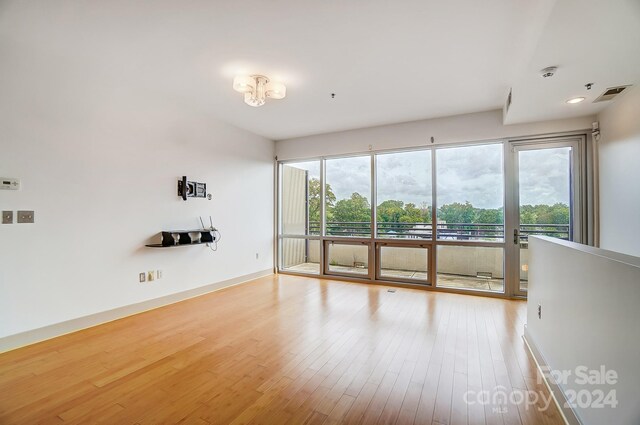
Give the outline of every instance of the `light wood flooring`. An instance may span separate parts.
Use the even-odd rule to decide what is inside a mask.
[[[0,355],[0,424],[330,424],[558,424],[563,423],[554,404],[540,412],[543,402],[490,405],[465,403],[464,393],[471,391],[472,402],[480,391],[513,393],[526,391],[531,402],[534,393],[549,396],[542,383],[537,382],[535,365],[521,337],[526,313],[526,302],[398,288],[388,293],[388,287],[282,275],[272,276],[26,347]]]

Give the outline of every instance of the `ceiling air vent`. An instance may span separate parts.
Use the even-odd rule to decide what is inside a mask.
[[[622,92],[627,88],[631,86],[629,85],[625,85],[623,86],[619,86],[615,87],[607,88],[607,90],[595,100],[594,99],[594,103],[599,102],[607,101],[611,100]]]
[[[506,102],[505,107],[505,111],[508,112],[512,102],[512,89],[510,89]]]

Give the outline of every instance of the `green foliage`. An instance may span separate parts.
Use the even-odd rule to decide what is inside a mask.
[[[437,216],[439,222],[444,221],[448,223],[474,223],[476,213],[474,208],[471,203],[467,201],[463,204],[457,203],[442,205],[438,211]]]
[[[313,178],[308,181],[309,191],[308,195],[309,197],[309,220],[312,222],[320,222],[321,191],[321,187],[319,179]],[[335,204],[336,198],[335,194],[334,194],[330,185],[326,183],[325,193],[326,195],[327,221],[331,221],[332,217],[332,210]]]
[[[371,207],[367,198],[357,193],[353,193],[350,198],[337,201],[330,185],[326,184],[326,213],[328,222],[367,222],[371,220]],[[503,209],[488,209],[476,208],[468,201],[464,203],[454,203],[442,205],[438,211],[438,220],[447,223],[469,223],[500,224],[504,223]],[[386,200],[378,205],[377,212],[378,222],[391,223],[431,223],[431,208],[425,203],[419,207],[412,203],[407,203],[397,200]],[[553,205],[523,205],[520,210],[521,224],[568,224],[570,220],[570,208],[566,204],[558,203]],[[320,182],[317,178],[309,179],[309,221],[314,222],[320,222]]]
[[[474,223],[478,223],[489,224],[497,223],[502,224],[503,222],[503,213],[502,209],[479,209],[475,208],[475,214]]]
[[[385,222],[424,223],[431,223],[431,210],[429,206],[424,205],[419,208],[413,203],[404,204],[404,202],[396,200],[387,200],[378,205],[377,213],[378,215],[378,222]]]
[[[557,203],[553,205],[527,205],[521,206],[520,213],[521,224],[570,224],[570,207],[562,203]]]
[[[490,224],[499,224],[503,223],[503,213],[502,209],[486,209],[476,208],[468,201],[463,204],[461,203],[444,204],[438,211],[438,221],[441,222],[451,223]]]
[[[377,213],[378,215],[378,220],[384,222],[399,222],[400,218],[403,214],[403,201],[387,200],[378,205]]]
[[[342,222],[366,222],[371,220],[371,207],[366,197],[364,197],[358,193],[353,193],[350,199],[345,199],[337,201],[337,202],[333,208],[333,221]]]

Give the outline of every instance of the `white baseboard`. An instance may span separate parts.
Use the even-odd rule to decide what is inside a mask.
[[[268,269],[219,282],[141,302],[81,317],[35,329],[0,338],[0,353],[11,350],[84,329],[160,307],[178,302],[222,289],[273,274],[273,269]]]
[[[530,335],[525,324],[525,326],[523,338],[528,348],[536,363],[538,369],[537,371],[543,379],[564,419],[565,423],[568,425],[583,425],[569,405],[562,389],[554,380],[550,375],[543,373],[542,368],[552,368],[546,361]]]

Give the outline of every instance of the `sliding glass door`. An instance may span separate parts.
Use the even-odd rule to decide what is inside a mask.
[[[368,281],[397,282],[458,291],[478,291],[511,296],[526,295],[528,283],[528,236],[543,235],[579,241],[584,230],[581,205],[584,143],[583,136],[563,139],[502,141],[363,154],[279,163],[278,186],[278,269],[290,273],[348,277]]]

